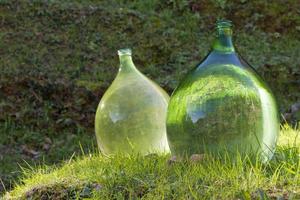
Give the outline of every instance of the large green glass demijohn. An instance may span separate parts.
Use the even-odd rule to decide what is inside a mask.
[[[238,153],[242,155],[257,156],[264,161],[268,160],[272,157],[275,147],[279,130],[279,120],[276,102],[270,90],[252,67],[239,56],[234,47],[232,41],[232,22],[225,20],[217,21],[217,36],[210,52],[204,60],[192,70],[187,75],[172,94],[169,104],[167,116],[167,130],[169,143],[172,154],[177,155],[209,153],[216,155],[221,155],[225,153],[231,155]]]
[[[155,83],[142,74],[135,66],[132,60],[130,49],[120,49],[118,53],[120,61],[120,66],[119,71],[115,79],[103,96],[98,106],[95,119],[95,128],[98,145],[100,149],[104,154],[125,153],[138,153],[143,155],[151,153],[165,153],[169,152],[169,148],[166,133],[166,115],[169,98],[167,93]]]

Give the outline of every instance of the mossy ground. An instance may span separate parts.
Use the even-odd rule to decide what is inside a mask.
[[[25,176],[22,180],[22,184],[16,186],[14,190],[6,194],[5,199],[25,198],[32,199],[74,199],[135,199],[139,198],[148,199],[300,199],[300,132],[285,125],[282,129],[276,153],[270,163],[264,164],[257,162],[251,162],[243,157],[236,160],[216,159],[205,155],[201,161],[185,160],[174,162],[169,161],[170,156],[164,156],[150,155],[144,157],[136,155],[127,156],[123,155],[119,155],[108,157],[95,153],[74,158],[68,161],[61,167],[51,167],[43,166],[32,169],[24,169]]]
[[[26,162],[33,166],[37,163],[58,164],[81,151],[79,142],[85,152],[96,147],[93,126],[94,116],[98,101],[115,76],[118,69],[117,48],[132,47],[135,64],[142,72],[162,86],[170,94],[177,85],[180,79],[206,55],[213,38],[215,19],[222,17],[232,19],[235,25],[234,32],[234,41],[239,51],[260,73],[268,82],[279,101],[281,113],[291,113],[289,122],[295,122],[299,114],[290,112],[289,107],[299,101],[300,51],[300,25],[299,2],[292,0],[280,0],[270,3],[264,0],[252,1],[239,0],[229,1],[222,0],[193,1],[162,1],[158,0],[132,1],[118,0],[114,1],[104,0],[73,1],[69,0],[34,1],[0,0],[0,153],[0,179],[7,190],[12,188],[22,172],[19,165],[24,166]],[[4,191],[4,187],[0,183],[0,191]]]

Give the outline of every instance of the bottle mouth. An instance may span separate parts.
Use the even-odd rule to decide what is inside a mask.
[[[233,25],[232,21],[224,19],[220,19],[222,20],[217,20],[216,24],[216,28],[218,29],[225,28],[232,28],[233,26]]]
[[[130,48],[122,48],[124,49],[119,49],[118,52],[119,57],[120,56],[127,55],[131,56],[132,54],[132,52]]]
[[[217,34],[220,35],[224,35],[231,36],[232,34],[232,29],[233,25],[232,21],[224,19],[223,19],[216,21],[216,26]]]

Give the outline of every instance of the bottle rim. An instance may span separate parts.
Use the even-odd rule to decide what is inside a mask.
[[[132,52],[130,48],[122,48],[124,49],[119,49],[118,52],[119,57],[120,56],[127,55],[131,56],[132,54]]]
[[[231,20],[223,19],[219,19],[221,20],[217,20],[216,24],[216,28],[218,29],[225,28],[232,28],[233,26],[233,24]]]

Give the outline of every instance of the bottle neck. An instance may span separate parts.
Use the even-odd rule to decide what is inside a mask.
[[[219,26],[221,25],[217,26],[217,36],[213,44],[213,50],[222,52],[227,53],[231,53],[235,51],[235,49],[233,45],[232,38],[232,31],[231,26]]]
[[[133,70],[134,68],[135,70],[135,66],[132,60],[132,59],[131,55],[119,55],[120,64],[120,68],[119,71],[124,71],[124,72]]]

